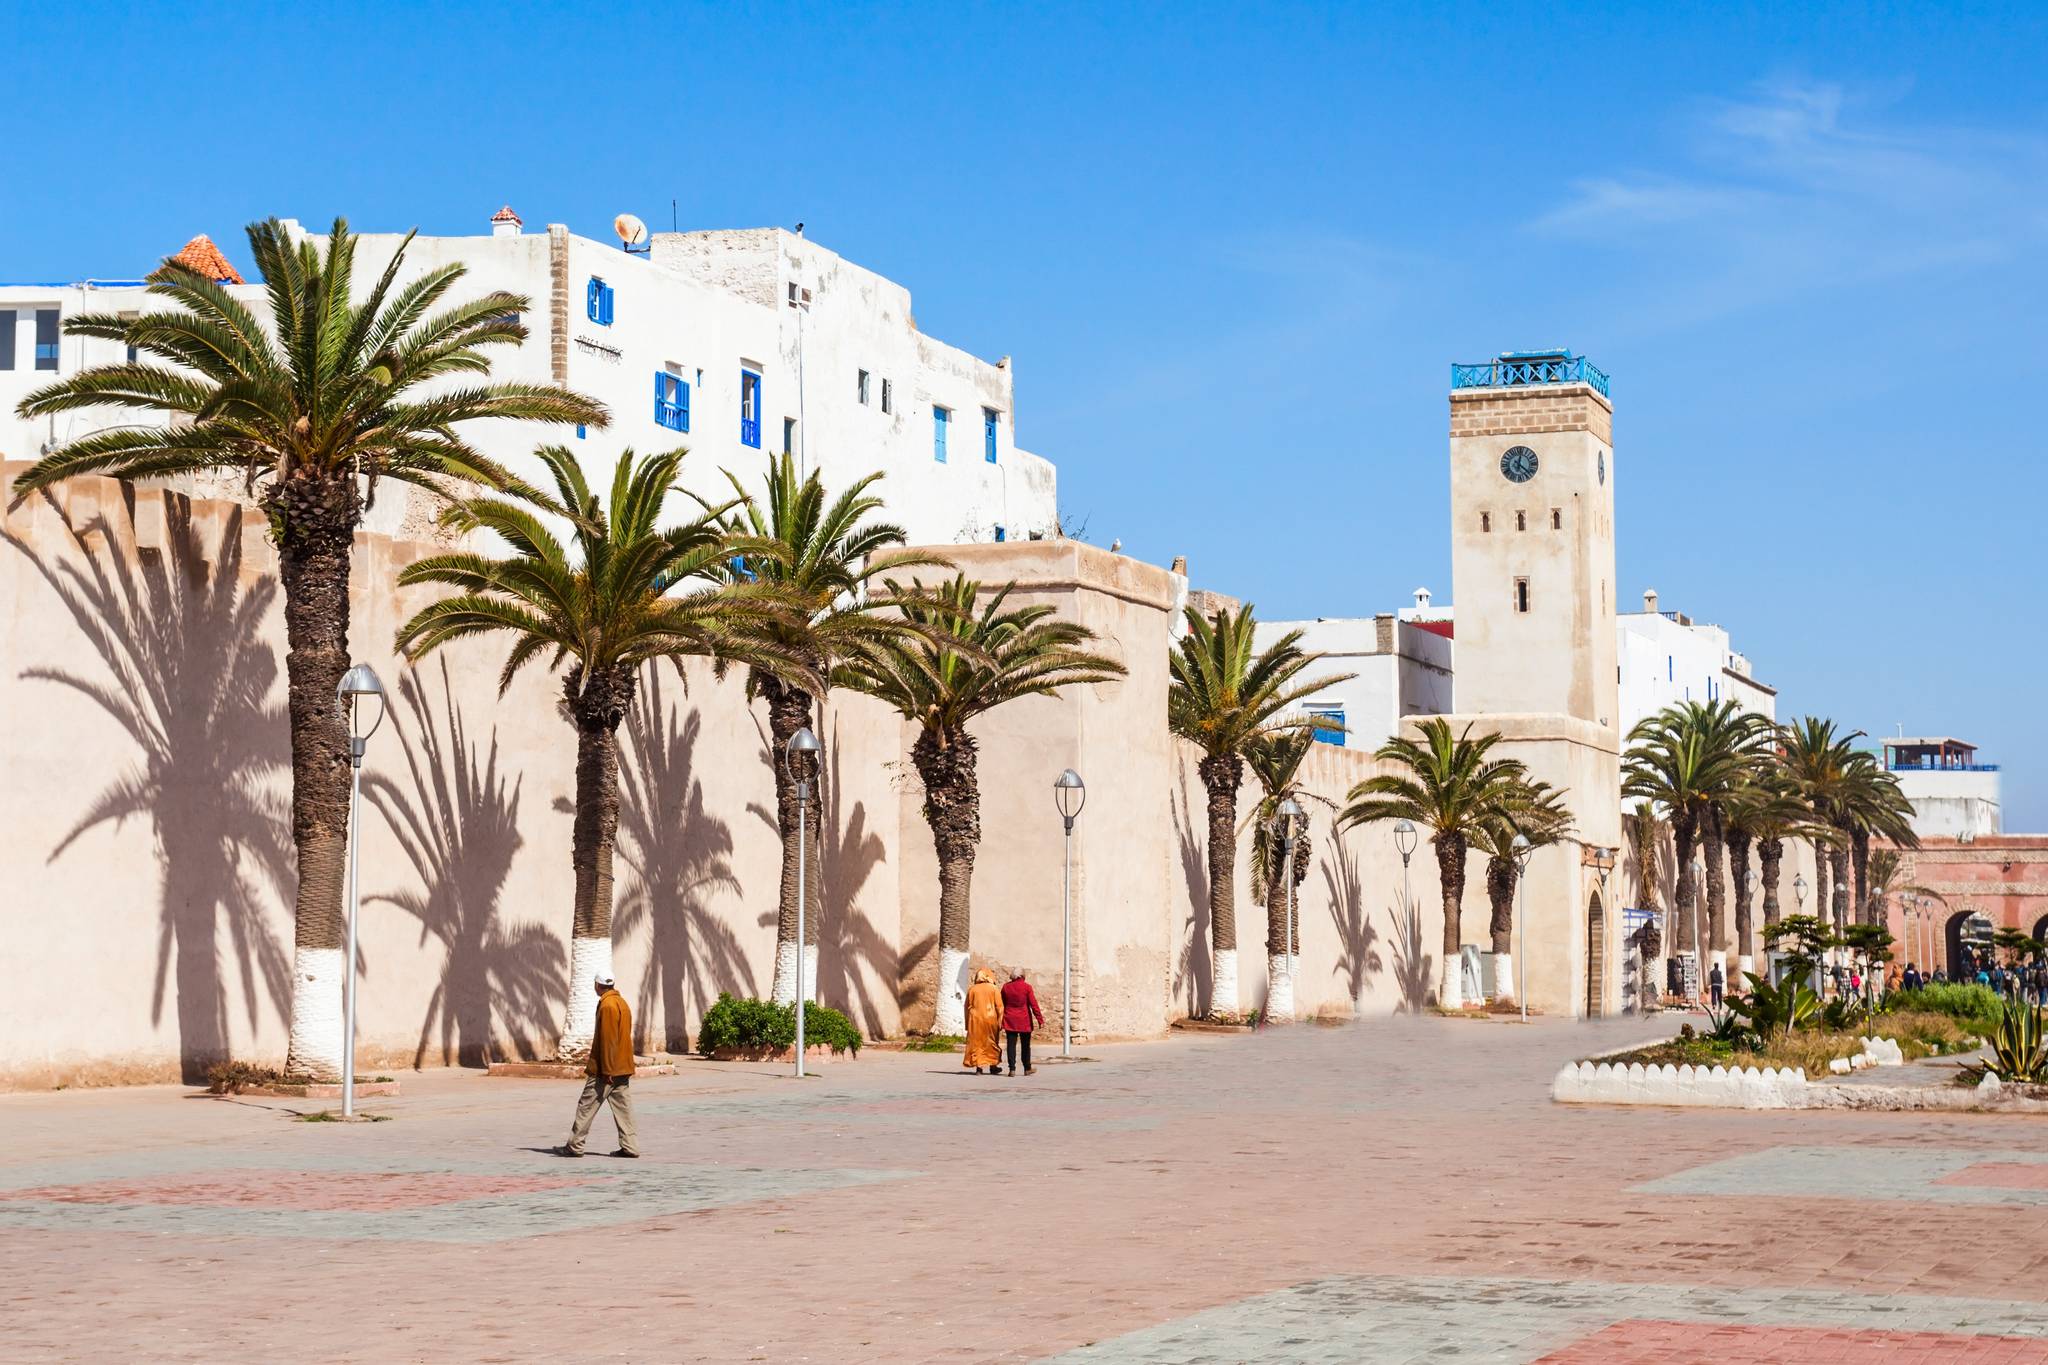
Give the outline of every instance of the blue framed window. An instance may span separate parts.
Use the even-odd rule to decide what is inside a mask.
[[[576,431],[576,435],[578,440],[586,439],[586,426],[582,424],[578,424]]]
[[[991,408],[983,408],[985,461],[989,463],[996,463],[998,459],[998,412]]]
[[[742,369],[740,383],[740,439],[744,445],[758,449],[761,444],[761,429],[760,422],[762,377],[757,371]]]
[[[49,308],[35,310],[34,368],[39,371],[56,371],[59,367],[59,323],[60,313],[58,309]]]
[[[934,455],[936,462],[947,462],[948,444],[948,433],[951,413],[948,409],[935,405],[933,409],[934,417]]]
[[[999,524],[994,527],[994,539],[996,543],[1004,543],[1007,538],[1006,528]]]
[[[1312,703],[1305,706],[1304,710],[1311,719],[1330,722],[1326,725],[1320,724],[1312,726],[1312,736],[1315,742],[1345,747],[1345,710],[1341,704],[1324,704]]]
[[[689,413],[690,391],[688,383],[679,376],[658,370],[654,377],[654,421],[661,427],[680,432],[689,432]]]
[[[594,323],[605,326],[612,325],[614,314],[614,292],[612,287],[599,277],[591,276],[588,282],[586,300],[587,317]]]
[[[1667,681],[1675,681],[1675,661],[1674,656],[1667,655]]]
[[[16,341],[17,311],[10,309],[0,309],[0,371],[12,371],[16,366]]]

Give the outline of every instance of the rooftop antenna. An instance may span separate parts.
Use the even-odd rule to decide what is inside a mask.
[[[647,253],[650,249],[647,243],[648,231],[644,222],[638,217],[629,213],[622,213],[614,219],[614,229],[622,244],[623,249],[629,253]]]

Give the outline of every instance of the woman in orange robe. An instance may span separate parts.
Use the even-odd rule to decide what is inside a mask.
[[[1000,1051],[1002,1004],[994,973],[986,968],[977,971],[966,997],[967,1042],[962,1064],[987,1074],[1000,1074]]]

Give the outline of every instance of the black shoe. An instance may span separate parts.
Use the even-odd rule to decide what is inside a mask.
[[[552,1149],[553,1153],[558,1156],[568,1158],[580,1158],[585,1154],[578,1150],[573,1149],[566,1145],[562,1145]]]
[[[1011,1067],[1008,1072],[1007,1075],[1013,1079],[1016,1075],[1016,1071],[1014,1067]]]
[[[640,1154],[634,1151],[628,1151],[622,1148],[612,1151],[609,1155],[616,1158],[621,1158],[638,1159]]]

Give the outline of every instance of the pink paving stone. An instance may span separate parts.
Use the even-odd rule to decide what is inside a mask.
[[[1725,1365],[1734,1361],[1798,1362],[1802,1365],[1832,1365],[1875,1361],[1898,1365],[2048,1365],[2048,1341],[2001,1336],[1974,1336],[1944,1333],[1718,1324],[1669,1321],[1630,1320],[1619,1322],[1541,1358],[1537,1365]]]
[[[1967,1167],[1935,1182],[1940,1185],[1986,1187],[2021,1190],[2048,1191],[2048,1163],[2012,1162],[1980,1162]]]
[[[565,1178],[420,1172],[406,1173],[308,1172],[269,1169],[215,1171],[128,1181],[106,1181],[0,1192],[0,1200],[116,1205],[177,1205],[366,1212],[428,1207],[478,1198],[547,1191],[591,1182]]]

